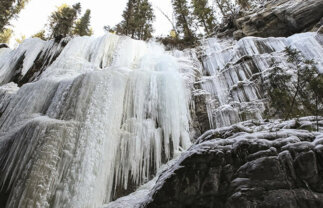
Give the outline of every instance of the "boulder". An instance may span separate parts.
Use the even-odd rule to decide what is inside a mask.
[[[0,49],[3,48],[9,48],[9,46],[8,45],[4,43],[0,43]]]
[[[322,144],[323,133],[312,132],[294,128],[289,121],[281,124],[268,122],[260,124],[253,124],[244,121],[240,126],[248,126],[249,131],[242,131],[232,135],[232,128],[223,128],[221,134],[219,130],[211,130],[202,135],[192,147],[171,167],[160,176],[153,190],[150,194],[150,199],[141,207],[152,208],[228,208],[261,207],[268,208],[272,207],[279,208],[318,208],[323,207],[323,193]],[[309,117],[302,120],[309,120],[314,119]],[[275,132],[269,129],[276,129]]]

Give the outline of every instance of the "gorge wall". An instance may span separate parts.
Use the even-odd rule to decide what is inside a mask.
[[[279,120],[270,120],[266,118],[265,110],[271,107],[271,101],[264,87],[269,75],[275,67],[279,67],[287,74],[296,74],[297,69],[294,65],[288,62],[288,57],[284,51],[288,46],[298,49],[305,57],[315,60],[317,68],[322,72],[323,49],[321,33],[312,32],[299,34],[286,38],[265,38],[247,37],[236,42],[229,39],[208,39],[202,46],[202,62],[204,69],[197,74],[193,92],[193,98],[195,105],[196,122],[206,128],[215,129],[207,131],[198,138],[189,149],[163,169],[153,181],[141,187],[134,193],[109,204],[105,208],[120,207],[142,207],[161,208],[207,207],[319,207],[323,206],[322,195],[322,143],[323,117],[317,117],[313,116],[294,119],[287,121]]]
[[[323,6],[323,2],[315,0],[301,1],[303,0],[274,0],[270,1],[265,1],[265,3],[258,3],[255,10],[248,11],[240,18],[235,22],[239,29],[234,33],[237,38],[244,36],[271,37],[287,37],[297,33],[316,30],[323,24],[322,14]]]
[[[307,33],[296,34],[287,38],[268,38],[246,37],[237,42],[233,42],[229,39],[219,39],[215,38],[206,40],[202,48],[204,55],[202,58],[205,70],[199,80],[201,88],[197,95],[206,97],[208,117],[212,128],[227,126],[242,121],[252,119],[261,120],[264,116],[264,111],[270,107],[270,100],[264,86],[268,81],[271,72],[278,67],[288,74],[296,74],[296,67],[288,62],[288,57],[285,52],[285,47],[290,47],[295,48],[300,51],[305,58],[314,60],[319,71],[323,73],[323,60],[322,62],[323,50],[322,45],[323,41],[323,37],[322,33],[311,32]]]

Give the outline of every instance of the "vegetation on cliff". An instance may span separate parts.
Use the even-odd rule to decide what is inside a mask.
[[[3,43],[8,43],[13,33],[12,29],[7,27],[10,25],[10,21],[18,16],[19,12],[23,9],[28,2],[30,0],[1,0],[0,7],[0,42]]]
[[[283,69],[279,67],[274,67],[269,76],[269,82],[267,86],[269,96],[271,100],[271,105],[274,110],[269,116],[279,117],[289,119],[302,116],[314,115],[318,116],[323,114],[323,75],[318,70],[314,61],[306,59],[298,50],[290,47],[286,47],[285,52],[288,62],[292,64],[289,67],[296,71],[292,74],[288,73]]]

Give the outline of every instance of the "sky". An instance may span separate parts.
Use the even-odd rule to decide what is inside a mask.
[[[14,38],[12,38],[10,45],[14,44],[14,40],[24,35],[28,38],[29,37],[43,29],[45,24],[48,23],[48,18],[51,13],[56,10],[57,7],[64,3],[71,5],[75,3],[80,2],[82,6],[82,14],[87,9],[91,9],[91,26],[94,31],[94,35],[100,36],[104,34],[103,26],[108,25],[112,27],[121,21],[122,17],[121,18],[122,13],[126,6],[127,0],[31,0],[20,13],[18,19],[13,21],[12,24],[14,31]],[[159,8],[171,17],[172,13],[171,0],[149,0],[153,5],[156,17],[156,19],[154,23],[155,35],[168,35],[172,27],[168,21],[157,8]]]

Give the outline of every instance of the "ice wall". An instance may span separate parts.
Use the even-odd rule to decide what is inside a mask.
[[[49,43],[34,39],[28,40],[15,50],[0,49],[0,79],[2,84],[0,88],[0,169],[0,200],[1,206],[10,207],[68,208],[97,207],[109,202],[117,194],[118,190],[126,190],[129,183],[137,187],[151,178],[161,165],[189,147],[191,143],[189,134],[190,112],[189,113],[191,74],[192,67],[185,64],[190,60],[167,53],[158,44],[132,40],[128,38],[109,34],[99,38],[83,37],[73,39],[59,49],[55,47],[47,50]],[[34,77],[33,82],[22,83],[20,88],[12,82],[16,63],[19,62],[21,75],[32,73]],[[43,67],[32,66],[43,51],[56,56],[54,61]]]
[[[66,44],[68,40],[64,39],[58,43],[53,40],[45,42],[36,38],[32,38],[25,41],[15,50],[11,50],[7,48],[0,48],[0,84],[4,84],[13,81],[18,84],[21,85],[34,80],[42,73],[44,69],[54,61],[60,53]]]
[[[207,111],[211,128],[227,126],[242,121],[250,119],[256,119],[261,120],[267,101],[266,93],[263,88],[263,84],[266,78],[266,73],[277,66],[282,68],[289,73],[294,73],[287,61],[284,51],[286,46],[290,46],[300,51],[308,59],[314,59],[320,72],[323,73],[323,34],[312,32],[308,33],[297,34],[287,38],[267,38],[247,37],[238,41],[234,41],[229,39],[221,39],[214,38],[208,39],[202,43],[202,48],[203,54],[202,59],[204,67],[204,75],[198,82],[205,95]]]
[[[191,140],[206,130],[230,125],[243,120],[254,119],[261,120],[268,100],[262,86],[267,72],[278,66],[292,73],[283,51],[287,45],[299,49],[308,59],[314,58],[320,71],[323,72],[323,41],[322,34],[312,33],[304,33],[285,38],[261,38],[249,37],[236,41],[211,38],[202,43],[201,54],[202,65],[199,61],[196,50],[166,52],[159,44],[132,40],[128,38],[109,34],[102,37],[80,37],[55,43],[54,41],[45,42],[38,39],[27,40],[16,50],[0,48],[0,207],[83,208],[98,207],[133,191],[140,185],[150,180],[163,164],[181,153],[191,145]]]

